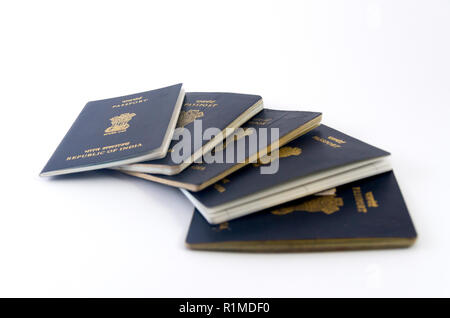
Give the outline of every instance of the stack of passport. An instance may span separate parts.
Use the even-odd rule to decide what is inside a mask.
[[[40,176],[53,176],[105,168],[117,170],[131,176],[179,188],[194,205],[193,216],[186,240],[187,246],[192,249],[211,250],[283,252],[406,247],[414,244],[417,234],[389,162],[389,153],[321,123],[322,113],[309,111],[287,111],[264,108],[261,96],[247,94],[200,92],[184,92],[182,83],[145,92],[87,103],[82,111],[42,171]]]

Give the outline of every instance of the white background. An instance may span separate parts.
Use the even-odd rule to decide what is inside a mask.
[[[0,5],[1,190],[0,235],[0,296],[326,296],[450,296],[450,230],[448,149],[450,137],[450,1],[321,1],[287,2],[278,1],[73,1],[3,1]],[[178,190],[116,174],[94,172],[57,179],[38,178],[38,174],[86,102],[157,88],[183,81],[188,91],[226,91],[258,94],[263,96],[267,108],[322,111],[324,123],[391,152],[395,171],[419,235],[417,243],[411,249],[350,252],[270,254],[195,252],[183,247],[193,208]]]

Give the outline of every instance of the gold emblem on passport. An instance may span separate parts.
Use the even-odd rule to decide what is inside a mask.
[[[111,124],[111,126],[105,129],[104,134],[104,135],[108,135],[125,132],[130,126],[129,121],[137,114],[133,113],[123,113],[123,114],[110,118]]]
[[[322,212],[328,215],[332,214],[340,210],[340,207],[344,204],[342,198],[333,196],[320,196],[322,197],[315,198],[297,205],[290,206],[270,211],[273,215],[285,215],[291,213],[295,211],[300,211],[313,213],[316,212]]]
[[[204,112],[197,110],[191,110],[187,111],[181,111],[179,117],[177,124],[178,129],[179,128],[182,128],[187,125],[191,123],[196,119],[200,118],[204,116]]]
[[[285,146],[280,148],[278,152],[278,156],[267,155],[262,157],[263,158],[259,158],[257,162],[252,165],[255,167],[259,167],[259,166],[264,164],[268,164],[278,158],[283,158],[292,156],[296,156],[300,155],[302,151],[301,148],[295,147]]]

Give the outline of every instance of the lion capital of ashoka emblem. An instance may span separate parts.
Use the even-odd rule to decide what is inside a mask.
[[[284,158],[292,156],[297,156],[301,154],[302,150],[303,149],[296,147],[284,146],[279,149],[278,154],[277,156],[273,155],[266,155],[260,158],[259,158],[257,162],[253,164],[254,167],[258,167],[261,165],[269,164],[270,163],[278,158]]]
[[[118,133],[125,132],[130,126],[128,122],[137,114],[134,113],[123,113],[123,114],[110,118],[111,124],[111,126],[105,129],[105,134],[103,135],[108,135]]]
[[[194,121],[196,119],[200,118],[204,116],[204,112],[197,110],[191,110],[187,111],[181,111],[179,117],[177,124],[178,129],[179,128],[182,128],[187,125]]]
[[[315,198],[307,201],[300,204],[281,208],[271,211],[272,214],[277,215],[285,215],[291,213],[295,211],[300,211],[313,213],[316,212],[322,212],[328,215],[332,214],[340,210],[340,208],[344,203],[342,198],[334,196],[320,196],[322,197]]]

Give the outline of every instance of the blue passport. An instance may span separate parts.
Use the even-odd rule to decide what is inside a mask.
[[[155,173],[167,175],[173,175],[178,174],[222,141],[236,129],[258,113],[263,110],[263,101],[261,96],[257,95],[213,92],[187,92],[177,125],[177,128],[187,130],[191,137],[189,151],[184,152],[177,162],[172,159],[172,152],[175,146],[179,141],[174,139],[170,145],[168,154],[162,159],[126,165],[119,167],[120,170],[147,173]],[[218,129],[222,133],[210,139],[203,137],[204,132],[212,128]],[[195,120],[199,126],[195,132]],[[195,137],[200,137],[197,143]]]
[[[265,165],[264,161],[253,163],[217,182],[213,185],[197,192],[182,190],[185,194],[210,223],[220,223],[318,192],[360,179],[385,172],[392,169],[388,159],[389,153],[325,125],[321,125],[303,136],[292,141],[279,149],[278,157],[279,161],[279,170],[274,174],[260,174],[260,167]]]
[[[107,99],[88,102],[71,127],[41,172],[40,176],[51,176],[105,168],[146,160],[161,158],[166,155],[179,115],[184,97],[184,92],[181,83],[172,86],[130,95]]]
[[[262,153],[266,154],[267,148],[276,149],[275,145],[271,144],[272,139],[277,142],[279,147],[309,131],[319,125],[321,120],[321,113],[304,111],[285,111],[268,109],[264,109],[241,127],[240,133],[230,136],[213,150],[220,150],[221,156],[221,162],[201,163],[195,163],[179,174],[171,176],[159,174],[150,174],[135,172],[128,172],[128,174],[148,180],[186,189],[193,191],[199,191],[211,185],[253,161]],[[237,155],[238,142],[242,142],[245,144],[243,160],[238,160]],[[227,152],[230,148],[233,148],[234,157],[231,162],[226,160]],[[251,150],[249,141],[253,137],[258,146]],[[271,135],[272,128],[277,128],[279,133],[277,137]],[[259,134],[264,128],[267,132],[267,135]],[[267,142],[260,142],[260,136]]]
[[[393,172],[389,172],[337,187],[334,195],[323,195],[311,196],[264,210],[254,214],[214,226],[209,224],[196,209],[186,239],[187,246],[192,249],[207,250],[270,252],[344,250],[406,247],[411,245],[415,242],[417,234]]]

